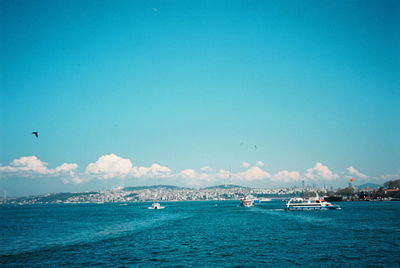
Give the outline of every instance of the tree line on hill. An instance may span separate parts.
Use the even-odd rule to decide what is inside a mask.
[[[386,182],[380,187],[376,189],[360,189],[352,187],[348,187],[339,189],[333,192],[333,191],[326,193],[326,200],[337,201],[345,200],[356,201],[363,200],[367,201],[372,200],[400,200],[400,179],[398,180],[391,180]]]

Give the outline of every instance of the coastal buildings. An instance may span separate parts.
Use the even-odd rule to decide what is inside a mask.
[[[79,193],[60,193],[38,196],[15,198],[9,198],[7,203],[20,204],[60,203],[103,203],[126,202],[161,201],[189,201],[212,200],[239,200],[244,196],[250,194],[256,197],[287,197],[296,195],[301,193],[301,189],[293,187],[291,188],[278,188],[274,189],[241,187],[234,185],[223,185],[199,189],[195,189],[161,185],[162,186],[136,187],[131,187],[115,190],[91,192]]]

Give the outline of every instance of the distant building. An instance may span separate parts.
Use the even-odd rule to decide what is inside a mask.
[[[385,190],[385,194],[391,193],[395,193],[400,192],[400,189],[385,189],[384,192]]]

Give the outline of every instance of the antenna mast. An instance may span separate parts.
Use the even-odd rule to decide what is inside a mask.
[[[229,184],[232,185],[232,181],[231,172],[231,166],[229,166]]]

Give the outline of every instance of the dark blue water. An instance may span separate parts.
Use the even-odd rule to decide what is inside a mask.
[[[341,203],[343,210],[337,211],[284,211],[282,202],[274,202],[264,203],[252,208],[238,207],[238,201],[209,202],[165,202],[166,210],[147,210],[148,203],[135,203],[124,206],[117,204],[71,204],[16,206],[0,206],[0,266],[49,267],[71,266],[78,267],[98,266],[119,267],[123,266],[154,267],[188,266],[205,267],[231,267],[235,266],[250,267],[291,267],[295,266],[320,267],[400,267],[400,202],[355,202]]]

